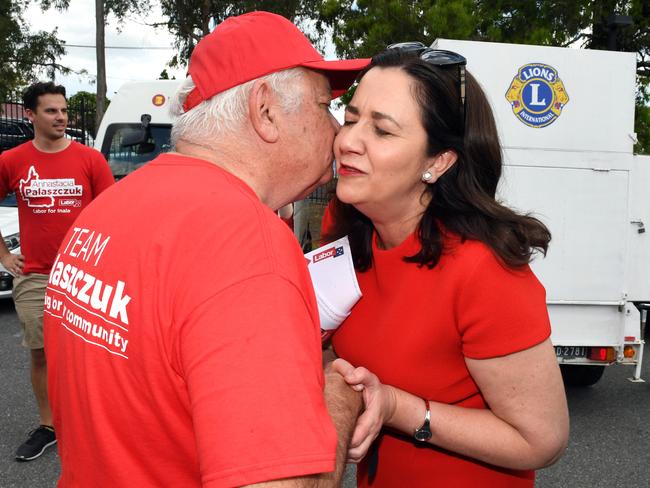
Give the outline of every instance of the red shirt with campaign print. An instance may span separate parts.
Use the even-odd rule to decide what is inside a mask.
[[[59,487],[108,486],[231,487],[334,470],[336,432],[325,405],[318,309],[304,257],[292,232],[245,183],[214,164],[176,154],[165,154],[126,177],[85,209],[62,242],[46,293],[45,343],[48,365],[48,387],[62,466]]]
[[[66,232],[84,207],[114,182],[110,167],[100,152],[74,141],[64,150],[54,153],[42,152],[35,147],[31,140],[0,155],[0,201],[9,193],[15,192],[18,205],[21,246],[21,252],[25,257],[23,274],[36,273],[49,274],[58,248]]]

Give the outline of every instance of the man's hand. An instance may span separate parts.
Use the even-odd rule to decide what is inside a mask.
[[[338,442],[336,457],[336,472],[324,474],[326,479],[322,486],[340,486],[350,441],[358,417],[363,405],[361,394],[355,391],[350,387],[339,373],[328,369],[325,373],[325,398],[328,411],[337,430]]]
[[[347,462],[358,463],[363,459],[383,426],[393,416],[396,406],[395,390],[388,385],[382,384],[376,376],[365,368],[361,367],[355,368],[348,362],[339,358],[332,363],[331,369],[341,374],[352,389],[363,392],[365,410],[358,420],[349,446],[347,458]]]
[[[0,257],[0,262],[9,272],[15,276],[21,275],[24,264],[24,255],[20,254],[7,253]]]
[[[331,342],[328,347],[322,350],[323,368],[326,374],[331,371],[331,365],[334,360],[338,357],[334,351]]]

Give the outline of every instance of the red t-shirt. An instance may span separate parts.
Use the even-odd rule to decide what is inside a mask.
[[[334,335],[333,342],[336,353],[356,366],[364,366],[376,374],[381,381],[426,399],[469,408],[488,408],[465,364],[464,358],[484,359],[505,355],[529,348],[550,336],[550,327],[545,301],[545,290],[527,265],[519,270],[505,269],[486,245],[476,241],[460,243],[459,239],[447,239],[450,249],[433,269],[404,262],[402,257],[414,255],[421,247],[414,233],[398,247],[381,251],[373,241],[373,265],[370,270],[357,274],[363,296],[355,306],[351,314]],[[495,467],[428,445],[416,444],[412,437],[384,430],[379,439],[378,467],[374,483],[368,486],[367,463],[361,463],[358,472],[359,486],[378,488],[399,486],[418,487],[446,486],[463,487],[533,487],[534,472],[509,470]]]
[[[317,304],[302,253],[289,228],[243,182],[211,163],[170,153],[160,157],[120,181],[84,211],[64,239],[51,274],[46,299],[45,338],[48,367],[48,386],[62,467],[60,486],[114,486],[227,487],[334,470],[336,433],[325,406]]]
[[[15,192],[18,204],[21,245],[21,252],[25,257],[23,274],[35,273],[48,274],[54,261],[57,250],[65,234],[82,209],[106,188],[115,182],[109,166],[100,152],[71,140],[67,149],[54,153],[41,152],[29,141],[0,155],[0,200],[5,198],[8,193]]]

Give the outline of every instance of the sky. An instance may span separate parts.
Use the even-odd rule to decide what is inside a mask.
[[[156,80],[165,67],[171,76],[181,79],[185,76],[185,69],[171,69],[165,66],[176,52],[172,47],[174,38],[163,28],[155,29],[144,24],[145,20],[138,16],[131,15],[118,30],[118,24],[114,16],[109,16],[105,31],[107,86],[107,95],[109,100],[124,82]],[[31,3],[24,16],[32,31],[44,30],[50,32],[55,25],[58,29],[57,36],[69,45],[94,46],[90,48],[68,46],[66,55],[57,62],[78,71],[85,68],[89,75],[57,75],[56,82],[65,85],[69,96],[81,91],[95,92],[94,80],[96,75],[95,40],[95,0],[71,0],[69,9],[62,13],[52,9],[43,13],[37,5]],[[164,19],[155,6],[146,20],[149,24]],[[327,47],[326,58],[333,58],[333,46],[330,42]],[[109,47],[127,47],[136,49],[113,49]]]
[[[124,82],[151,80],[157,79],[169,60],[176,52],[172,47],[173,37],[163,29],[155,29],[146,25],[143,19],[136,16],[130,16],[118,32],[116,19],[109,15],[105,42],[105,46],[128,47],[137,49],[106,49],[107,95],[109,100]],[[95,0],[71,0],[69,9],[62,13],[52,9],[43,13],[37,5],[31,3],[24,16],[32,32],[43,30],[51,32],[55,26],[58,28],[57,35],[69,45],[94,46],[89,48],[67,46],[67,54],[58,60],[58,62],[77,71],[85,68],[89,75],[73,75],[64,76],[57,73],[56,82],[65,85],[69,96],[83,90],[92,92],[96,90],[94,80],[96,75],[95,40]],[[167,68],[169,74],[178,78],[185,77],[184,69],[174,70]],[[162,19],[160,15],[153,12],[146,20],[151,22]],[[165,49],[145,49],[153,47]]]

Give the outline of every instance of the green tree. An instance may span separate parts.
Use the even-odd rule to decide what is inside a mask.
[[[217,25],[230,16],[238,15],[257,10],[264,10],[279,14],[295,22],[299,22],[311,18],[321,1],[316,0],[244,0],[233,2],[226,2],[219,0],[160,0],[163,15],[167,18],[166,22],[151,24],[156,27],[163,27],[173,34],[178,52],[170,61],[169,66],[174,67],[186,65],[192,51],[200,39],[209,33],[212,25]]]
[[[133,13],[142,14],[149,11],[151,5],[149,0],[95,0],[96,12],[95,24],[96,26],[96,59],[97,63],[96,116],[96,124],[99,125],[107,106],[106,89],[105,42],[105,27],[108,15],[113,14],[118,21],[118,25],[122,23],[128,14]],[[58,10],[67,10],[69,6],[70,0],[41,0],[41,6],[44,11],[52,7]]]
[[[583,48],[598,49],[613,49],[639,53],[638,74],[643,77],[650,77],[650,1],[646,0],[413,0],[409,1],[387,0],[324,0],[317,14],[318,25],[322,32],[331,27],[337,52],[340,56],[367,56],[379,51],[390,43],[414,40],[430,43],[437,38],[449,38],[496,42],[565,46],[577,43]]]
[[[635,116],[635,131],[637,134],[637,139],[638,141],[635,147],[636,152],[643,154],[650,154],[650,106],[648,105],[650,102],[650,91],[648,88],[648,83],[642,85],[641,83],[637,94]]]
[[[638,152],[650,153],[650,113],[646,94],[650,78],[650,0],[413,0],[409,1],[387,0],[324,0],[317,14],[317,26],[321,33],[331,29],[337,54],[345,57],[369,56],[381,50],[390,43],[414,40],[419,40],[428,44],[437,38],[445,38],[558,46],[577,45],[582,48],[599,49],[613,49],[637,53],[638,94],[637,99],[636,130],[639,141],[635,148]]]
[[[83,129],[94,136],[96,134],[97,126],[95,114],[97,105],[97,97],[95,93],[84,91],[80,91],[68,98],[69,118],[69,126]],[[110,100],[106,99],[106,109],[110,103]]]
[[[97,101],[96,94],[86,91],[80,91],[73,95],[68,98],[68,104],[69,106],[78,110],[82,108],[85,110],[95,111],[97,105]],[[110,100],[107,100],[108,104],[110,104]]]
[[[28,0],[0,0],[0,99],[5,99],[9,93],[35,80],[42,75],[52,78],[56,72],[69,73],[70,69],[58,63],[57,59],[65,53],[64,46],[56,36],[57,32],[56,28],[50,33],[42,31],[35,33],[30,33],[28,26],[22,15],[27,6]]]
[[[400,1],[396,0],[326,0],[322,3],[317,19],[317,28],[322,34],[331,29],[333,41],[338,55],[342,57],[367,57],[382,50],[390,43],[419,40],[428,44],[439,37],[466,39],[471,38],[476,29],[475,2],[471,0],[451,0],[447,1],[425,0]]]

